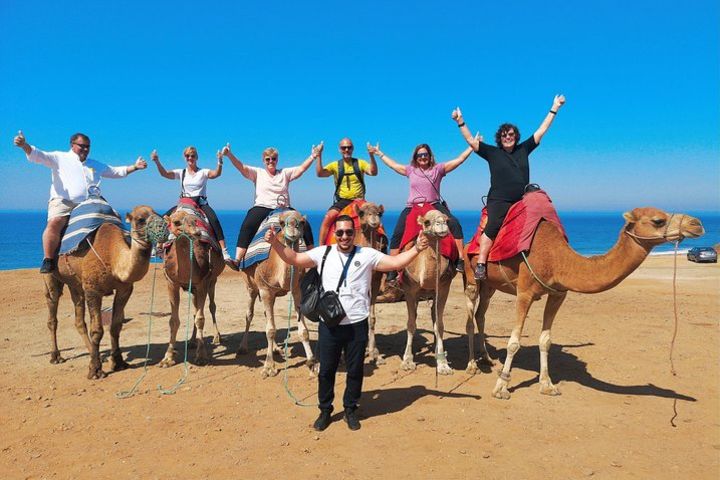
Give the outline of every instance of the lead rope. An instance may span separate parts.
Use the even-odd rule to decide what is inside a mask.
[[[190,271],[188,288],[187,292],[188,304],[187,310],[186,329],[185,348],[183,365],[184,369],[182,376],[173,386],[168,389],[164,389],[159,383],[156,388],[164,395],[174,394],[177,390],[187,379],[189,370],[187,358],[188,356],[188,348],[189,330],[192,294],[192,279],[193,271],[194,249],[194,240],[188,235],[182,232],[179,236],[185,236],[190,241],[190,252],[189,256],[190,262]]]
[[[525,263],[535,280],[539,283],[545,288],[553,292],[558,293],[564,293],[549,286],[540,279],[535,273],[529,263],[524,251],[522,251],[521,254]]]
[[[674,346],[677,334],[678,326],[677,298],[676,291],[677,256],[678,252],[679,240],[674,243],[674,258],[673,281],[673,295],[674,317],[674,328],[670,346],[670,352],[669,356],[670,364],[670,370],[673,376],[677,375],[674,366],[673,358]],[[673,398],[673,415],[670,421],[671,426],[675,428],[677,427],[673,420],[678,417],[677,406],[677,398]]]
[[[436,266],[435,297],[433,307],[435,312],[433,330],[435,349],[436,360],[435,375],[435,388],[437,391],[438,385],[438,362],[446,359],[446,355],[444,351],[442,353],[438,352],[438,347],[436,331],[436,326],[439,319],[438,314],[439,281],[440,273],[440,262],[439,245],[440,241],[436,237],[436,246],[435,250],[436,258]]]

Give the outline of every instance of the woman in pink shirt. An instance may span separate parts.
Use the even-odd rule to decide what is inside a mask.
[[[266,148],[262,154],[264,168],[252,167],[244,164],[231,152],[229,143],[222,150],[221,155],[227,156],[243,176],[255,184],[255,195],[254,206],[248,210],[240,229],[236,251],[235,259],[226,260],[226,264],[234,270],[238,270],[240,262],[243,258],[252,239],[256,234],[261,223],[268,217],[271,212],[279,207],[291,207],[288,187],[290,182],[300,177],[310,166],[315,159],[321,156],[323,148],[322,142],[317,146],[313,145],[310,156],[306,159],[299,166],[281,169],[277,169],[278,157],[278,150],[272,147]],[[304,238],[307,247],[312,249],[314,242],[311,227],[307,223]]]
[[[396,255],[399,251],[400,245],[403,235],[407,216],[414,204],[431,203],[435,208],[448,216],[448,226],[455,240],[460,255],[460,259],[456,267],[458,271],[462,271],[464,267],[462,258],[463,244],[463,234],[461,226],[457,219],[452,215],[440,194],[440,185],[443,177],[463,163],[472,152],[472,148],[465,149],[458,157],[443,163],[437,163],[431,149],[428,144],[421,144],[415,147],[410,164],[406,165],[401,165],[383,153],[378,146],[372,148],[374,154],[378,155],[386,165],[399,174],[408,177],[410,190],[406,207],[401,213],[390,241],[391,255]],[[388,280],[392,280],[395,276],[392,271],[388,276]]]

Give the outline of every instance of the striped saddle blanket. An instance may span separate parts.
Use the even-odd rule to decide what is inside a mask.
[[[82,247],[83,241],[96,231],[103,223],[110,223],[123,229],[123,224],[119,215],[109,204],[105,199],[99,196],[93,196],[77,205],[72,211],[70,217],[67,228],[61,240],[60,254],[74,253]],[[129,232],[125,232],[126,241],[130,242]]]
[[[240,269],[245,269],[268,258],[270,249],[270,244],[264,240],[265,234],[270,227],[274,227],[277,232],[280,228],[279,218],[281,213],[290,210],[289,208],[277,208],[271,212],[268,216],[261,224],[256,235],[254,236],[240,265]],[[307,247],[302,237],[300,240],[299,251],[306,251]]]
[[[200,242],[210,244],[216,251],[220,252],[221,250],[215,238],[215,235],[209,223],[205,214],[193,200],[189,198],[181,198],[175,210],[177,212],[183,212],[196,216],[195,225],[200,235]],[[170,247],[177,237],[170,231],[168,235],[168,240],[165,245],[166,249]]]

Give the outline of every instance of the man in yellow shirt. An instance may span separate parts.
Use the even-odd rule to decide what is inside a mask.
[[[333,223],[339,212],[354,200],[365,198],[365,192],[364,175],[376,176],[378,171],[377,164],[372,150],[368,148],[370,162],[352,157],[354,147],[351,139],[343,138],[338,146],[343,159],[330,163],[323,168],[321,157],[317,157],[316,172],[318,177],[326,177],[333,176],[335,183],[334,203],[327,212],[323,220],[319,236],[320,245],[325,244],[325,240],[329,227]]]

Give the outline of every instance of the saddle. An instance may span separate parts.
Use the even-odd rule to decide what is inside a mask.
[[[354,227],[356,231],[359,231],[361,227],[359,216],[356,209],[368,202],[364,199],[355,199],[348,205],[341,210],[338,215],[349,215],[353,220]],[[325,239],[325,245],[331,245],[337,243],[334,233],[335,229],[335,225],[333,222],[329,227],[327,235]],[[379,235],[387,237],[386,233],[382,224],[377,229]]]
[[[183,197],[179,199],[175,212],[183,212],[194,216],[194,225],[199,235],[199,241],[208,244],[218,252],[222,252],[216,239],[215,233],[209,223],[207,217],[196,202],[192,199],[188,197]],[[171,230],[168,236],[168,240],[165,245],[166,251],[170,247],[177,237]]]

